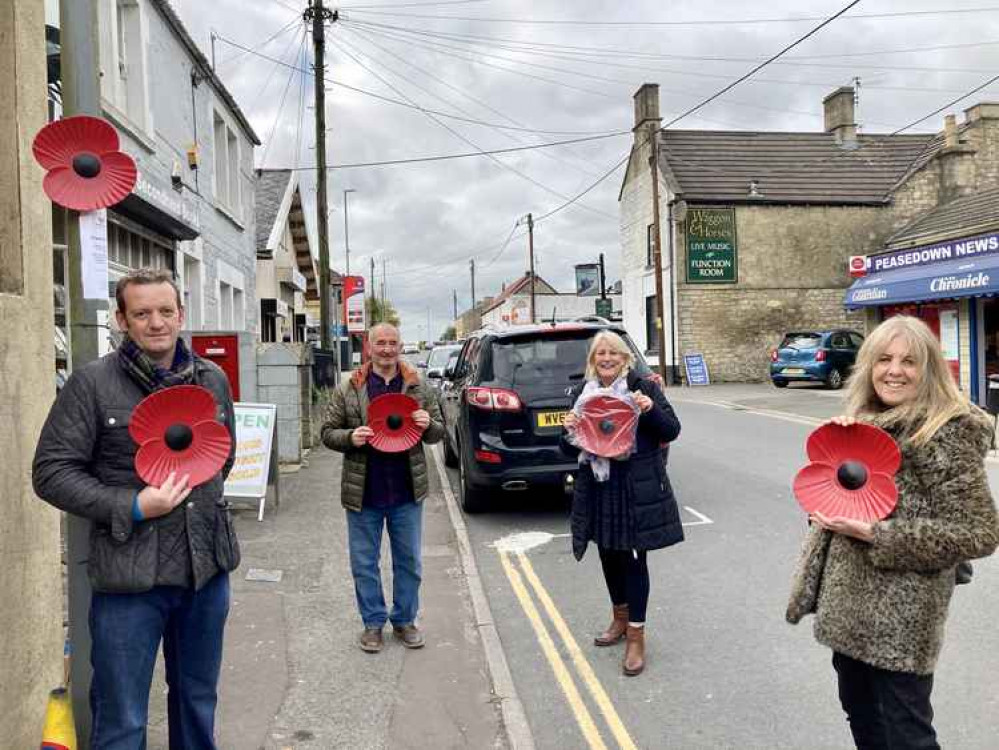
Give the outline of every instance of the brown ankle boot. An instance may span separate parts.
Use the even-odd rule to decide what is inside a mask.
[[[627,676],[637,676],[644,670],[645,662],[645,652],[644,627],[635,627],[627,624],[626,635],[626,648],[623,663],[623,673]]]
[[[627,627],[629,612],[628,604],[622,605],[613,605],[613,618],[611,623],[605,632],[595,637],[594,641],[595,645],[603,647],[613,645],[619,642],[625,635]]]

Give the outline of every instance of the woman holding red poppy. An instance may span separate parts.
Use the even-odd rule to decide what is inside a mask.
[[[575,409],[567,415],[561,445],[566,454],[579,457],[571,517],[573,553],[581,561],[590,541],[596,542],[612,607],[612,621],[605,632],[595,638],[596,646],[610,646],[626,640],[622,671],[627,676],[639,675],[645,667],[645,620],[650,587],[647,551],[674,545],[684,538],[676,500],[666,473],[661,445],[676,440],[681,425],[659,385],[631,370],[635,358],[622,338],[609,330],[595,334],[588,353],[584,382],[573,388],[570,394]],[[600,398],[602,394],[631,402],[639,414],[633,449],[615,458],[603,458],[581,449],[576,433],[584,429],[578,403],[587,398]]]
[[[983,463],[992,438],[992,422],[960,392],[953,379],[935,336],[922,321],[905,315],[888,319],[874,330],[861,347],[846,396],[846,414],[832,421],[845,426],[858,421],[881,427],[897,442],[902,457],[895,479],[898,494],[897,505],[887,518],[873,523],[812,513],[811,526],[794,578],[786,617],[791,624],[815,613],[815,639],[832,649],[841,702],[858,748],[938,748],[930,699],[936,663],[959,562],[990,555],[999,543],[999,524]]]

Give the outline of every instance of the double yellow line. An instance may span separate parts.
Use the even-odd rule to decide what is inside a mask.
[[[591,696],[620,750],[638,750],[607,695],[551,598],[535,572],[530,560],[523,552],[499,551],[501,562],[513,590],[533,629],[540,645],[569,704],[588,746],[593,750],[607,750],[607,746],[574,680],[532,598],[528,587],[533,591],[561,640],[581,681]]]

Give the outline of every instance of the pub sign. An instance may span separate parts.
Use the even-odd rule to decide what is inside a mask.
[[[686,224],[687,246],[687,283],[737,283],[738,277],[735,208],[691,208],[687,211]]]

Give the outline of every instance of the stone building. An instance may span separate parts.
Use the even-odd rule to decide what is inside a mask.
[[[50,244],[49,205],[42,190],[43,173],[31,155],[31,141],[46,122],[45,86],[44,7],[41,0],[24,0],[0,4],[0,67],[9,72],[0,78],[0,137],[5,145],[0,155],[0,327],[0,450],[4,458],[0,470],[0,496],[2,500],[0,531],[0,634],[0,745],[7,748],[39,747],[48,692],[62,683],[63,616],[62,575],[59,554],[59,512],[34,497],[31,481],[31,465],[35,443],[55,393],[52,340],[38,333],[51,329],[53,312],[52,257],[43,250]]]
[[[825,132],[805,133],[673,130],[660,128],[658,86],[646,83],[635,95],[635,142],[619,196],[625,325],[653,361],[658,361],[652,223],[650,136],[657,138],[667,365],[679,374],[682,353],[702,352],[714,381],[752,381],[767,378],[769,352],[787,329],[847,327],[862,331],[877,319],[844,307],[844,292],[850,281],[847,266],[850,256],[877,254],[897,232],[956,193],[953,184],[972,168],[953,156],[976,150],[975,186],[996,180],[998,146],[995,142],[993,104],[971,109],[956,137],[962,142],[949,151],[942,135],[858,135],[854,117],[854,91],[846,86],[824,98]]]

